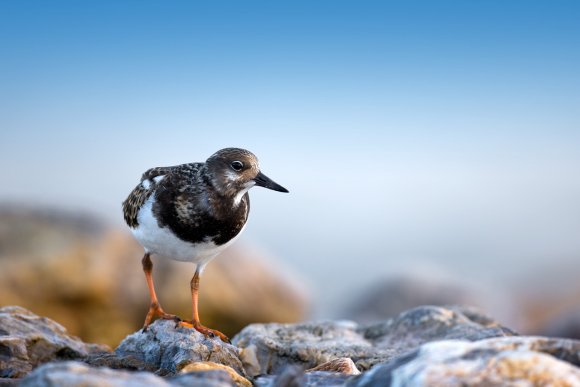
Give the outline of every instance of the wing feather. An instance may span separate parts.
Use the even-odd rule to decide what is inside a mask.
[[[142,174],[141,181],[132,191],[122,204],[123,209],[124,221],[132,228],[139,226],[138,219],[138,215],[139,211],[143,205],[155,191],[157,187],[155,179],[157,177],[166,175],[172,172],[175,167],[158,167],[152,168]]]

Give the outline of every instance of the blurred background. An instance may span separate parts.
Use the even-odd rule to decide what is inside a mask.
[[[312,2],[62,1],[0,1],[0,162],[4,169],[0,192],[0,305],[18,304],[53,318],[84,339],[114,344],[141,325],[147,309],[148,297],[140,262],[142,252],[123,223],[120,205],[147,168],[204,160],[218,149],[229,146],[245,147],[259,156],[263,172],[290,190],[287,196],[258,188],[251,190],[252,214],[240,243],[210,264],[201,286],[201,321],[231,335],[251,321],[294,321],[310,318],[346,318],[363,321],[388,317],[417,304],[464,303],[477,306],[520,332],[574,336],[580,323],[580,4],[575,1],[323,1]],[[189,280],[194,270],[185,263],[155,261],[156,280],[165,309],[189,317]]]

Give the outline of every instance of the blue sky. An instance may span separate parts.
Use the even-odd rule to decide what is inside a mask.
[[[201,161],[222,146],[244,146],[259,155],[264,172],[291,190],[290,196],[252,189],[253,211],[245,238],[281,257],[316,288],[323,267],[331,267],[334,277],[356,270],[359,275],[353,280],[358,286],[411,265],[439,267],[463,275],[475,272],[495,278],[494,265],[501,262],[515,273],[525,263],[534,271],[550,260],[577,261],[580,244],[580,178],[580,4],[575,1],[294,1],[290,2],[32,1],[4,1],[0,3],[0,159],[8,172],[0,189],[1,202],[25,201],[89,210],[121,226],[119,204],[147,167]],[[341,291],[338,279],[321,298],[327,300]]]

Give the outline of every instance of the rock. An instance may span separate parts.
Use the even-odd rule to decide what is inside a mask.
[[[82,360],[87,364],[94,367],[104,367],[114,369],[120,369],[136,371],[145,371],[154,372],[159,369],[153,364],[147,363],[143,360],[130,355],[124,356],[120,356],[113,352],[114,353],[103,353],[91,354],[86,359]]]
[[[170,382],[171,386],[188,387],[223,387],[227,386],[232,387],[236,385],[227,372],[220,370],[209,370],[207,371],[199,371],[182,374],[166,379]]]
[[[544,265],[533,269],[523,270],[512,282],[510,288],[510,297],[512,297],[517,308],[519,319],[512,324],[517,327],[520,332],[527,335],[545,335],[580,339],[578,328],[574,328],[575,320],[580,318],[580,283],[577,278],[580,270],[580,260],[574,259],[566,262],[562,261],[555,265],[553,260],[545,260]]]
[[[430,386],[463,386],[470,385],[493,386],[515,385],[532,386],[580,386],[580,369],[576,366],[580,365],[580,341],[561,339],[551,339],[540,337],[503,337],[482,340],[474,342],[460,341],[441,341],[424,344],[416,351],[396,358],[388,363],[378,365],[366,373],[349,380],[347,385],[351,387],[359,387],[381,385]]]
[[[449,339],[478,340],[492,337],[511,336],[513,332],[473,309],[451,308],[425,306],[409,310],[392,319],[369,325],[359,325],[353,322],[315,322],[296,324],[254,324],[247,327],[233,339],[234,344],[242,349],[241,356],[250,376],[279,373],[287,365],[296,365],[306,368],[312,368],[337,358],[351,358],[358,369],[364,371],[379,363],[386,362],[397,356],[413,351],[423,344],[431,341]]]
[[[278,375],[268,375],[260,377],[255,380],[255,385],[259,387],[298,387],[305,386],[305,376],[304,371],[301,367],[297,366],[285,366]]]
[[[107,346],[84,343],[77,338],[68,334],[65,328],[56,322],[45,317],[38,316],[23,308],[15,306],[0,307],[0,378],[21,378],[39,365],[48,362],[58,360],[83,359],[93,354],[111,351]]]
[[[213,362],[208,361],[206,362],[197,362],[191,363],[187,365],[180,370],[180,373],[197,372],[204,372],[214,370],[218,370],[225,371],[230,377],[238,387],[251,387],[252,383],[247,379],[241,376],[235,371],[230,367],[220,364]]]
[[[580,307],[577,307],[577,309],[565,311],[549,320],[546,322],[544,327],[540,329],[540,334],[545,336],[570,338],[575,339],[580,339]]]
[[[174,378],[163,378],[147,372],[133,372],[100,368],[93,368],[83,363],[71,361],[56,363],[50,363],[40,367],[21,381],[20,386],[25,387],[74,387],[85,386],[136,387],[146,386],[159,387],[185,386],[200,387],[232,387],[232,382],[227,373],[220,371],[215,371],[204,373],[195,373],[180,375]]]
[[[244,364],[251,364],[248,370],[254,370],[250,376],[265,374],[276,374],[289,365],[295,365],[305,368],[312,368],[336,358],[349,357],[355,361],[372,356],[377,356],[386,359],[394,355],[390,350],[377,349],[357,331],[357,324],[350,322],[329,322],[315,322],[295,324],[254,324],[247,327],[233,339],[233,343],[244,350],[241,354]],[[252,353],[254,358],[247,358],[246,353]]]
[[[138,331],[126,337],[115,350],[115,354],[120,358],[131,357],[143,362],[151,369],[155,369],[155,372],[161,375],[173,375],[192,363],[209,361],[230,367],[244,377],[245,373],[239,355],[239,349],[230,344],[224,343],[218,338],[209,338],[193,329],[176,326],[175,322],[167,320],[158,320],[148,327],[147,332]]]
[[[295,366],[288,366],[281,371],[279,375],[268,375],[259,377],[255,381],[255,385],[259,387],[302,387],[306,386],[329,387],[333,387],[344,386],[345,384],[352,376],[334,372],[316,371],[304,373],[301,367]]]
[[[84,341],[105,343],[114,347],[129,333],[141,328],[149,306],[149,296],[141,265],[143,251],[127,230],[110,227],[89,215],[71,215],[64,212],[16,208],[0,208],[0,305],[21,305],[41,315],[56,319],[74,335],[80,336]],[[200,313],[203,323],[223,332],[231,337],[249,323],[265,321],[294,322],[303,318],[307,308],[306,296],[297,280],[284,272],[274,260],[264,254],[246,246],[236,244],[210,263],[201,280]],[[154,276],[158,294],[165,311],[191,319],[191,298],[189,284],[194,271],[193,265],[154,257]]]
[[[451,305],[481,305],[482,301],[475,296],[474,292],[459,284],[454,284],[450,279],[414,274],[410,274],[382,280],[355,294],[357,294],[347,305],[345,309],[339,316],[361,323],[366,323],[394,317],[409,309],[424,305],[444,306]]]
[[[377,347],[396,349],[397,355],[415,348],[424,343],[436,340],[455,339],[474,341],[492,337],[516,335],[510,329],[502,326],[494,320],[473,308],[468,308],[457,306],[448,308],[424,306],[412,309],[401,314],[396,318],[373,324],[362,326],[360,332]]]
[[[169,384],[165,382],[162,378],[146,372],[133,372],[113,370],[102,368],[91,368],[87,365],[83,363],[72,361],[66,362],[50,363],[38,368],[27,377],[22,380],[19,386],[26,387],[46,386],[44,387],[91,386],[105,385],[116,386],[168,386]]]
[[[335,372],[344,374],[349,375],[357,375],[361,373],[356,367],[352,359],[348,358],[338,358],[319,365],[306,371],[307,372],[315,372],[320,371]]]

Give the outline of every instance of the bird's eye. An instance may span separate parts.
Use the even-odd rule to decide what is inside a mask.
[[[241,161],[233,161],[231,164],[232,169],[234,169],[236,171],[241,171],[243,169],[244,165]]]

